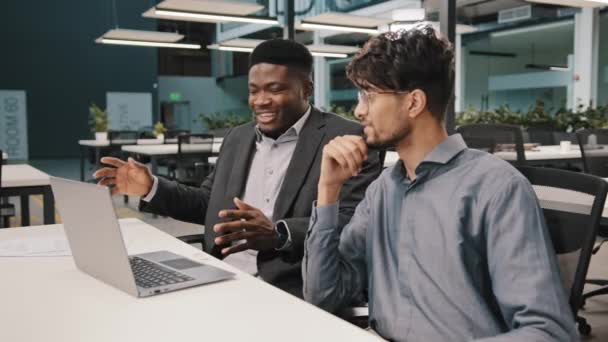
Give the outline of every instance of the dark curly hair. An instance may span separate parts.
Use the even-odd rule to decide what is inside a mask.
[[[373,87],[383,90],[404,91],[419,89],[423,90],[427,97],[427,108],[439,121],[443,121],[446,108],[452,95],[454,84],[454,52],[451,43],[444,38],[438,37],[434,29],[429,25],[423,25],[405,31],[387,32],[370,39],[346,67],[347,77],[359,88],[366,89]]]

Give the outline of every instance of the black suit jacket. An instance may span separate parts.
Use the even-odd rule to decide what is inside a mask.
[[[300,133],[291,161],[285,160],[289,165],[275,205],[272,221],[285,220],[290,230],[293,243],[289,251],[266,251],[258,253],[257,264],[260,276],[266,281],[301,298],[302,294],[301,261],[303,254],[304,242],[309,223],[313,202],[317,196],[317,190],[323,146],[335,137],[348,134],[361,135],[363,129],[358,123],[312,108],[310,115]],[[200,188],[185,186],[159,177],[157,193],[149,203],[141,201],[140,206],[141,210],[171,217],[183,221],[205,225],[205,250],[217,257],[221,257],[219,248],[213,242],[217,234],[211,228],[219,221],[218,214],[219,210],[234,208],[233,198],[243,196],[251,163],[255,150],[255,123],[251,122],[231,130],[224,139],[214,172],[206,178]],[[379,174],[381,170],[377,151],[371,150],[362,171],[358,176],[351,179],[345,184],[340,195],[340,226],[344,226],[350,219],[354,212],[356,206],[364,196],[366,188]]]

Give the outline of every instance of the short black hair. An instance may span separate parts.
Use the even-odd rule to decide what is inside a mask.
[[[278,65],[286,65],[289,69],[303,72],[308,76],[312,73],[313,58],[309,50],[303,45],[295,41],[277,38],[264,41],[257,46],[250,55],[249,62],[249,68],[260,63],[266,63]]]
[[[451,98],[454,86],[454,51],[451,43],[446,39],[438,36],[434,28],[429,25],[420,25],[412,29],[393,32],[387,32],[370,39],[351,61],[347,67],[347,77],[358,87],[364,89],[375,87],[383,90],[406,91],[417,89],[423,90],[427,96],[427,108],[439,121],[443,121],[447,106]]]

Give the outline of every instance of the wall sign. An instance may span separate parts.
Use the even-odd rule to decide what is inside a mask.
[[[26,98],[26,92],[22,90],[0,90],[0,149],[7,153],[9,159],[18,160],[28,160],[28,142],[27,121]]]

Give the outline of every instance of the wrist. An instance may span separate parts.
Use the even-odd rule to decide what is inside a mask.
[[[333,204],[338,201],[340,192],[343,184],[328,184],[320,182],[318,186],[317,205],[318,206]]]

